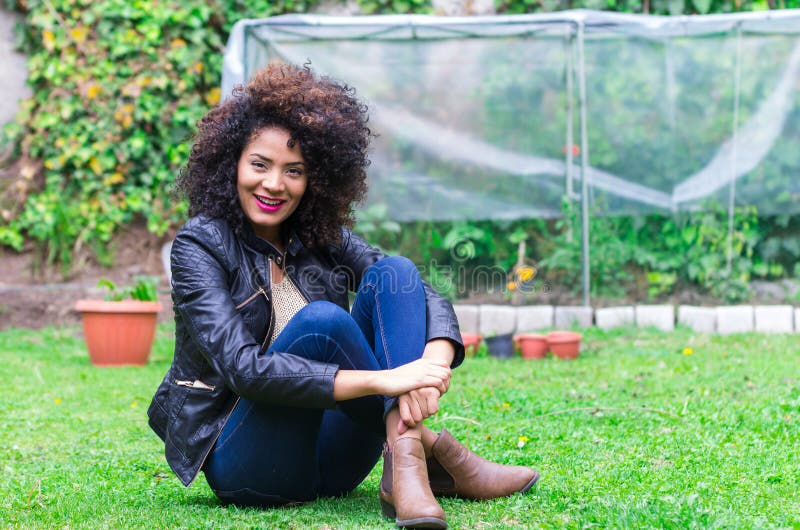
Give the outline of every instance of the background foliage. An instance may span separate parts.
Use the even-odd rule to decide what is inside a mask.
[[[319,0],[183,0],[179,1],[75,0],[5,0],[6,5],[26,14],[18,35],[19,45],[29,56],[29,81],[34,95],[23,103],[16,121],[4,127],[2,142],[12,148],[12,178],[0,187],[0,244],[19,250],[32,242],[46,264],[58,264],[67,273],[75,255],[88,247],[104,265],[114,262],[108,244],[117,230],[135,219],[144,219],[150,232],[162,235],[185,219],[186,205],[170,196],[173,180],[187,156],[195,122],[220,99],[221,53],[231,27],[239,19],[318,9]],[[732,285],[738,299],[746,297],[746,283],[752,276],[781,277],[792,274],[792,262],[800,257],[796,219],[786,217],[763,219],[748,211],[739,214],[736,235],[737,258],[731,271],[719,273],[719,247],[724,244],[725,218],[721,210],[675,218],[610,218],[593,220],[595,293],[617,296],[627,284],[645,281],[649,293],[657,295],[685,281],[726,296]],[[577,219],[565,208],[566,217],[557,223],[537,220],[511,223],[473,222],[399,225],[381,222],[380,211],[365,212],[358,227],[373,241],[426,263],[433,259],[452,268],[431,268],[426,275],[454,296],[461,292],[455,283],[457,267],[497,266],[509,271],[518,260],[518,242],[528,240],[527,258],[549,257],[542,263],[560,283],[577,286],[580,273],[580,239],[569,237]],[[580,7],[664,14],[719,12],[799,6],[800,0],[752,1],[703,0],[617,1],[508,0],[495,3],[499,13],[541,12]],[[359,0],[364,13],[433,13],[433,7],[427,0]],[[542,124],[542,135],[548,135],[547,124]],[[603,145],[600,137],[592,145]]]

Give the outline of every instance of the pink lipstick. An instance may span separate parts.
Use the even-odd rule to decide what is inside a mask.
[[[281,209],[286,202],[285,200],[275,199],[269,197],[254,195],[256,202],[257,206],[263,211],[271,213],[276,212]]]

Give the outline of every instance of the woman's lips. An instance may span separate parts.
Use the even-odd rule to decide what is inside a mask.
[[[267,197],[255,195],[256,201],[257,206],[263,211],[272,213],[277,211],[281,209],[286,202],[286,200],[274,199]]]

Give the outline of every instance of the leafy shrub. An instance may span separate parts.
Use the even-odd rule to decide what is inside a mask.
[[[145,219],[149,230],[160,235],[186,217],[186,204],[169,196],[176,173],[187,158],[195,122],[220,99],[221,52],[231,24],[240,17],[269,15],[294,10],[306,10],[308,3],[282,2],[255,2],[246,10],[244,3],[228,0],[209,2],[197,0],[162,2],[115,0],[50,0],[29,2],[23,34],[24,47],[29,55],[29,83],[35,93],[23,104],[16,121],[5,128],[5,141],[13,145],[22,170],[0,202],[7,225],[0,230],[0,243],[20,250],[26,236],[42,245],[46,263],[59,263],[68,270],[74,253],[87,244],[106,265],[114,259],[105,249],[116,229],[139,216]]]

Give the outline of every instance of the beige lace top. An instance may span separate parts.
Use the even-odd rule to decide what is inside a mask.
[[[280,282],[274,282],[274,276],[270,267],[271,283],[272,307],[274,315],[274,325],[270,340],[271,345],[277,337],[294,315],[308,303],[302,294],[286,273]]]

